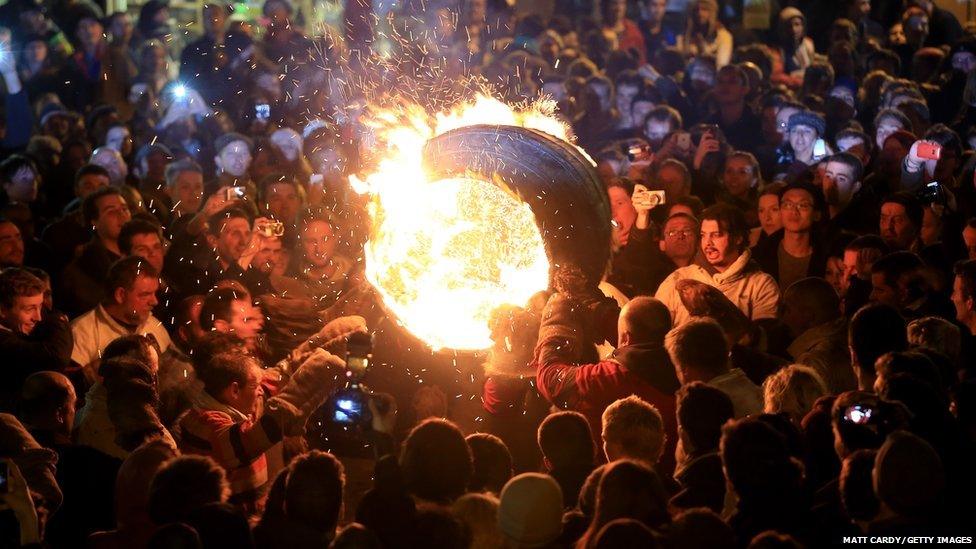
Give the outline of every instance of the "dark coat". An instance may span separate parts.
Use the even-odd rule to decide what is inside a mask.
[[[778,250],[784,237],[785,229],[780,229],[762,242],[756,245],[752,250],[753,259],[759,264],[761,269],[779,281],[779,265]],[[811,236],[811,242],[813,250],[806,276],[824,277],[828,252],[822,241],[818,238],[815,232]]]

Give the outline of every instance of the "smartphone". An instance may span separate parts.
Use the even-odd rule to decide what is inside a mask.
[[[359,421],[363,416],[363,401],[352,394],[348,394],[338,398],[335,402],[332,418],[334,422],[341,424],[353,424]]]
[[[244,198],[246,189],[242,186],[235,186],[227,189],[226,194],[226,198],[228,201],[233,200],[240,200]]]
[[[845,412],[844,419],[852,423],[860,425],[867,424],[870,420],[874,412],[872,407],[861,405],[853,405],[848,407]]]
[[[827,155],[826,144],[823,139],[817,139],[814,145],[814,149],[813,154],[814,158],[819,158]]]
[[[0,493],[5,493],[9,492],[9,468],[8,463],[4,461],[0,461]]]
[[[255,104],[255,117],[259,120],[268,120],[270,117],[270,104]]]
[[[692,142],[690,133],[686,131],[680,131],[675,133],[675,143],[678,148],[684,150],[690,150],[692,146]]]
[[[920,141],[917,147],[917,155],[920,159],[927,160],[939,160],[941,155],[941,146],[940,144],[927,141]]]

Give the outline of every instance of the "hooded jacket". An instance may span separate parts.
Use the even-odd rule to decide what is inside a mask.
[[[747,316],[752,320],[776,318],[780,295],[780,290],[774,278],[761,270],[758,264],[752,260],[750,252],[746,250],[723,273],[715,273],[698,263],[679,268],[661,283],[655,297],[666,305],[672,314],[673,324],[676,328],[689,320],[690,314],[684,306],[676,289],[676,281],[684,279],[691,279],[703,282],[719,289]]]

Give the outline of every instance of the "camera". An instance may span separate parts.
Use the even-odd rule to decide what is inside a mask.
[[[941,155],[941,144],[925,141],[920,141],[916,150],[918,158],[925,160],[939,160]]]
[[[345,387],[332,395],[326,402],[327,418],[338,425],[356,426],[360,428],[367,428],[371,425],[372,414],[369,407],[369,390],[363,383],[372,355],[372,339],[369,334],[358,332],[349,336],[346,345],[347,349],[345,358],[347,381]]]
[[[272,221],[258,226],[257,228],[260,233],[267,238],[282,237],[285,232],[285,227],[283,223],[276,221]]]
[[[932,181],[921,188],[917,193],[917,198],[926,205],[939,205],[946,206],[948,202],[943,186],[937,181]]]

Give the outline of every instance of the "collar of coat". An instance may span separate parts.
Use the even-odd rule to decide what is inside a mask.
[[[609,359],[663,392],[671,394],[679,388],[680,384],[668,354],[663,345],[658,343],[644,343],[624,346],[617,349],[612,353]]]
[[[760,270],[759,265],[753,260],[749,249],[745,249],[735,261],[724,271],[720,273],[716,271],[704,258],[701,254],[697,254],[695,263],[686,267],[690,269],[699,269],[718,284],[735,281],[753,272]]]

